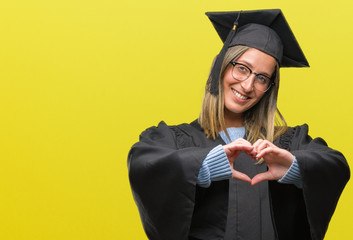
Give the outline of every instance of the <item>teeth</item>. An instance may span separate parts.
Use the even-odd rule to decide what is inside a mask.
[[[233,89],[232,88],[233,93],[238,97],[244,100],[248,99],[248,97],[242,95]]]

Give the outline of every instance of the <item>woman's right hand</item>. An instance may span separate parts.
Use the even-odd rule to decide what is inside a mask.
[[[234,169],[234,163],[236,159],[242,151],[243,151],[254,159],[256,155],[254,148],[251,143],[242,138],[240,138],[226,145],[223,145],[224,150],[228,158],[232,172],[233,179],[237,179],[251,183],[251,181],[250,177],[245,174]]]

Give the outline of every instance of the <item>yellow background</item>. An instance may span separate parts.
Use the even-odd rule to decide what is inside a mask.
[[[189,122],[198,117],[205,83],[213,57],[221,49],[221,42],[204,12],[275,8],[282,9],[311,65],[309,69],[281,69],[282,79],[279,100],[279,107],[290,125],[309,123],[311,136],[321,136],[334,148],[341,150],[352,165],[353,152],[352,107],[353,83],[352,76],[353,34],[352,1],[343,0],[329,1],[317,0],[311,1],[255,0],[241,1],[219,0],[130,1],[114,0],[8,0],[0,2],[0,239],[46,240],[57,239],[101,239],[146,239],[129,186],[126,159],[130,146],[138,140],[139,132],[163,119],[169,124]],[[349,182],[341,198],[325,239],[352,239],[353,194],[352,183]]]

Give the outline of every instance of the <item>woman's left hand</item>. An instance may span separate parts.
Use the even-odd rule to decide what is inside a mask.
[[[272,143],[266,140],[260,139],[253,144],[255,152],[257,152],[256,159],[260,159],[263,158],[266,163],[268,167],[268,171],[263,173],[258,174],[252,178],[251,185],[254,185],[262,181],[267,180],[277,180],[283,177],[290,167],[294,160],[294,155],[288,151],[284,149],[278,147]]]

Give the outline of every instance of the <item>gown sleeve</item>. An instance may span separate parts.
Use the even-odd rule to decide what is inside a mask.
[[[177,133],[163,122],[156,127],[149,128],[140,135],[140,141],[133,145],[128,156],[128,167],[130,184],[134,198],[138,208],[145,232],[150,239],[187,239],[194,209],[197,178],[201,165],[206,156],[214,146],[204,147],[196,147],[191,136],[180,131]]]
[[[323,139],[319,138],[312,139],[308,134],[308,127],[306,124],[293,129],[293,139],[290,145],[290,151],[296,156],[300,170],[302,179],[303,195],[306,208],[307,218],[310,227],[310,231],[312,239],[323,239],[329,223],[335,209],[341,193],[350,177],[350,172],[349,167],[345,158],[341,153],[328,147],[326,143]]]

